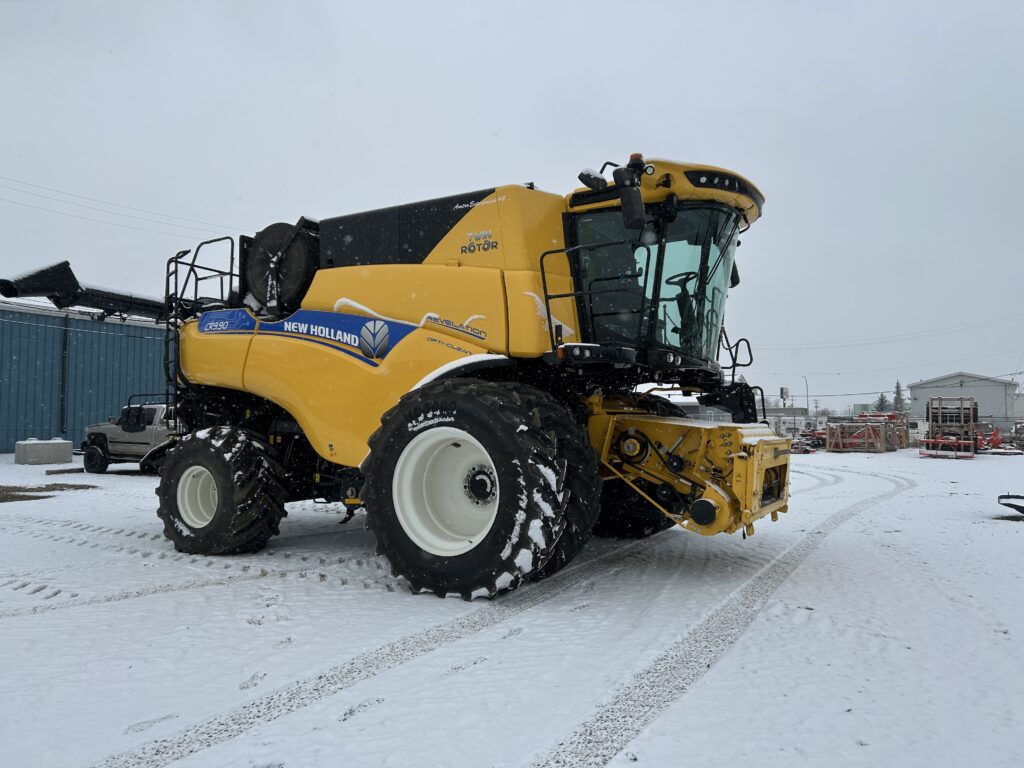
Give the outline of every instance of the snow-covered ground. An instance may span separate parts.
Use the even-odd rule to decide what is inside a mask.
[[[51,498],[0,503],[0,758],[4,766],[526,766],[625,765],[669,766],[1019,766],[1024,758],[1024,578],[1024,518],[994,503],[999,492],[1024,492],[1024,457],[980,457],[972,461],[929,460],[907,451],[889,455],[825,454],[793,457],[792,510],[777,523],[759,523],[755,537],[700,537],[674,530],[641,542],[594,540],[570,569],[491,603],[413,596],[387,571],[359,517],[342,526],[335,506],[292,504],[280,536],[261,554],[230,558],[190,557],[174,552],[155,516],[155,479],[116,468],[109,475],[44,475],[42,468],[15,466],[11,456],[0,456],[0,486],[87,482],[96,488],[55,491]]]

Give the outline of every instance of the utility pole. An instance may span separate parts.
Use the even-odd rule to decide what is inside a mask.
[[[801,374],[801,378],[803,378],[805,383],[805,390],[806,402],[807,416],[809,417],[810,413],[810,409],[809,388],[807,377]],[[805,423],[806,425],[806,418]]]

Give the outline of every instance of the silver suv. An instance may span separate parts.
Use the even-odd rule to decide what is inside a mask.
[[[106,422],[87,426],[85,439],[81,446],[84,452],[84,466],[86,471],[92,473],[103,473],[111,463],[140,462],[140,469],[145,473],[155,473],[158,467],[154,463],[145,460],[146,455],[154,448],[168,440],[174,432],[174,408],[161,403],[160,404],[127,405],[123,408],[119,417],[110,419]]]

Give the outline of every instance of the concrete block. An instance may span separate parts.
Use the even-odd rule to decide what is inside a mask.
[[[64,439],[39,440],[31,438],[27,440],[16,442],[15,447],[15,463],[32,465],[49,464],[72,463],[72,442]]]

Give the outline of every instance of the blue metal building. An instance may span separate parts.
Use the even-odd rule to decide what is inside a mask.
[[[101,321],[83,312],[49,310],[31,305],[0,301],[0,453],[13,452],[16,441],[32,437],[43,439],[63,437],[78,446],[84,438],[84,427],[118,414],[130,394],[163,392],[165,387],[163,372],[163,325],[110,319]]]

